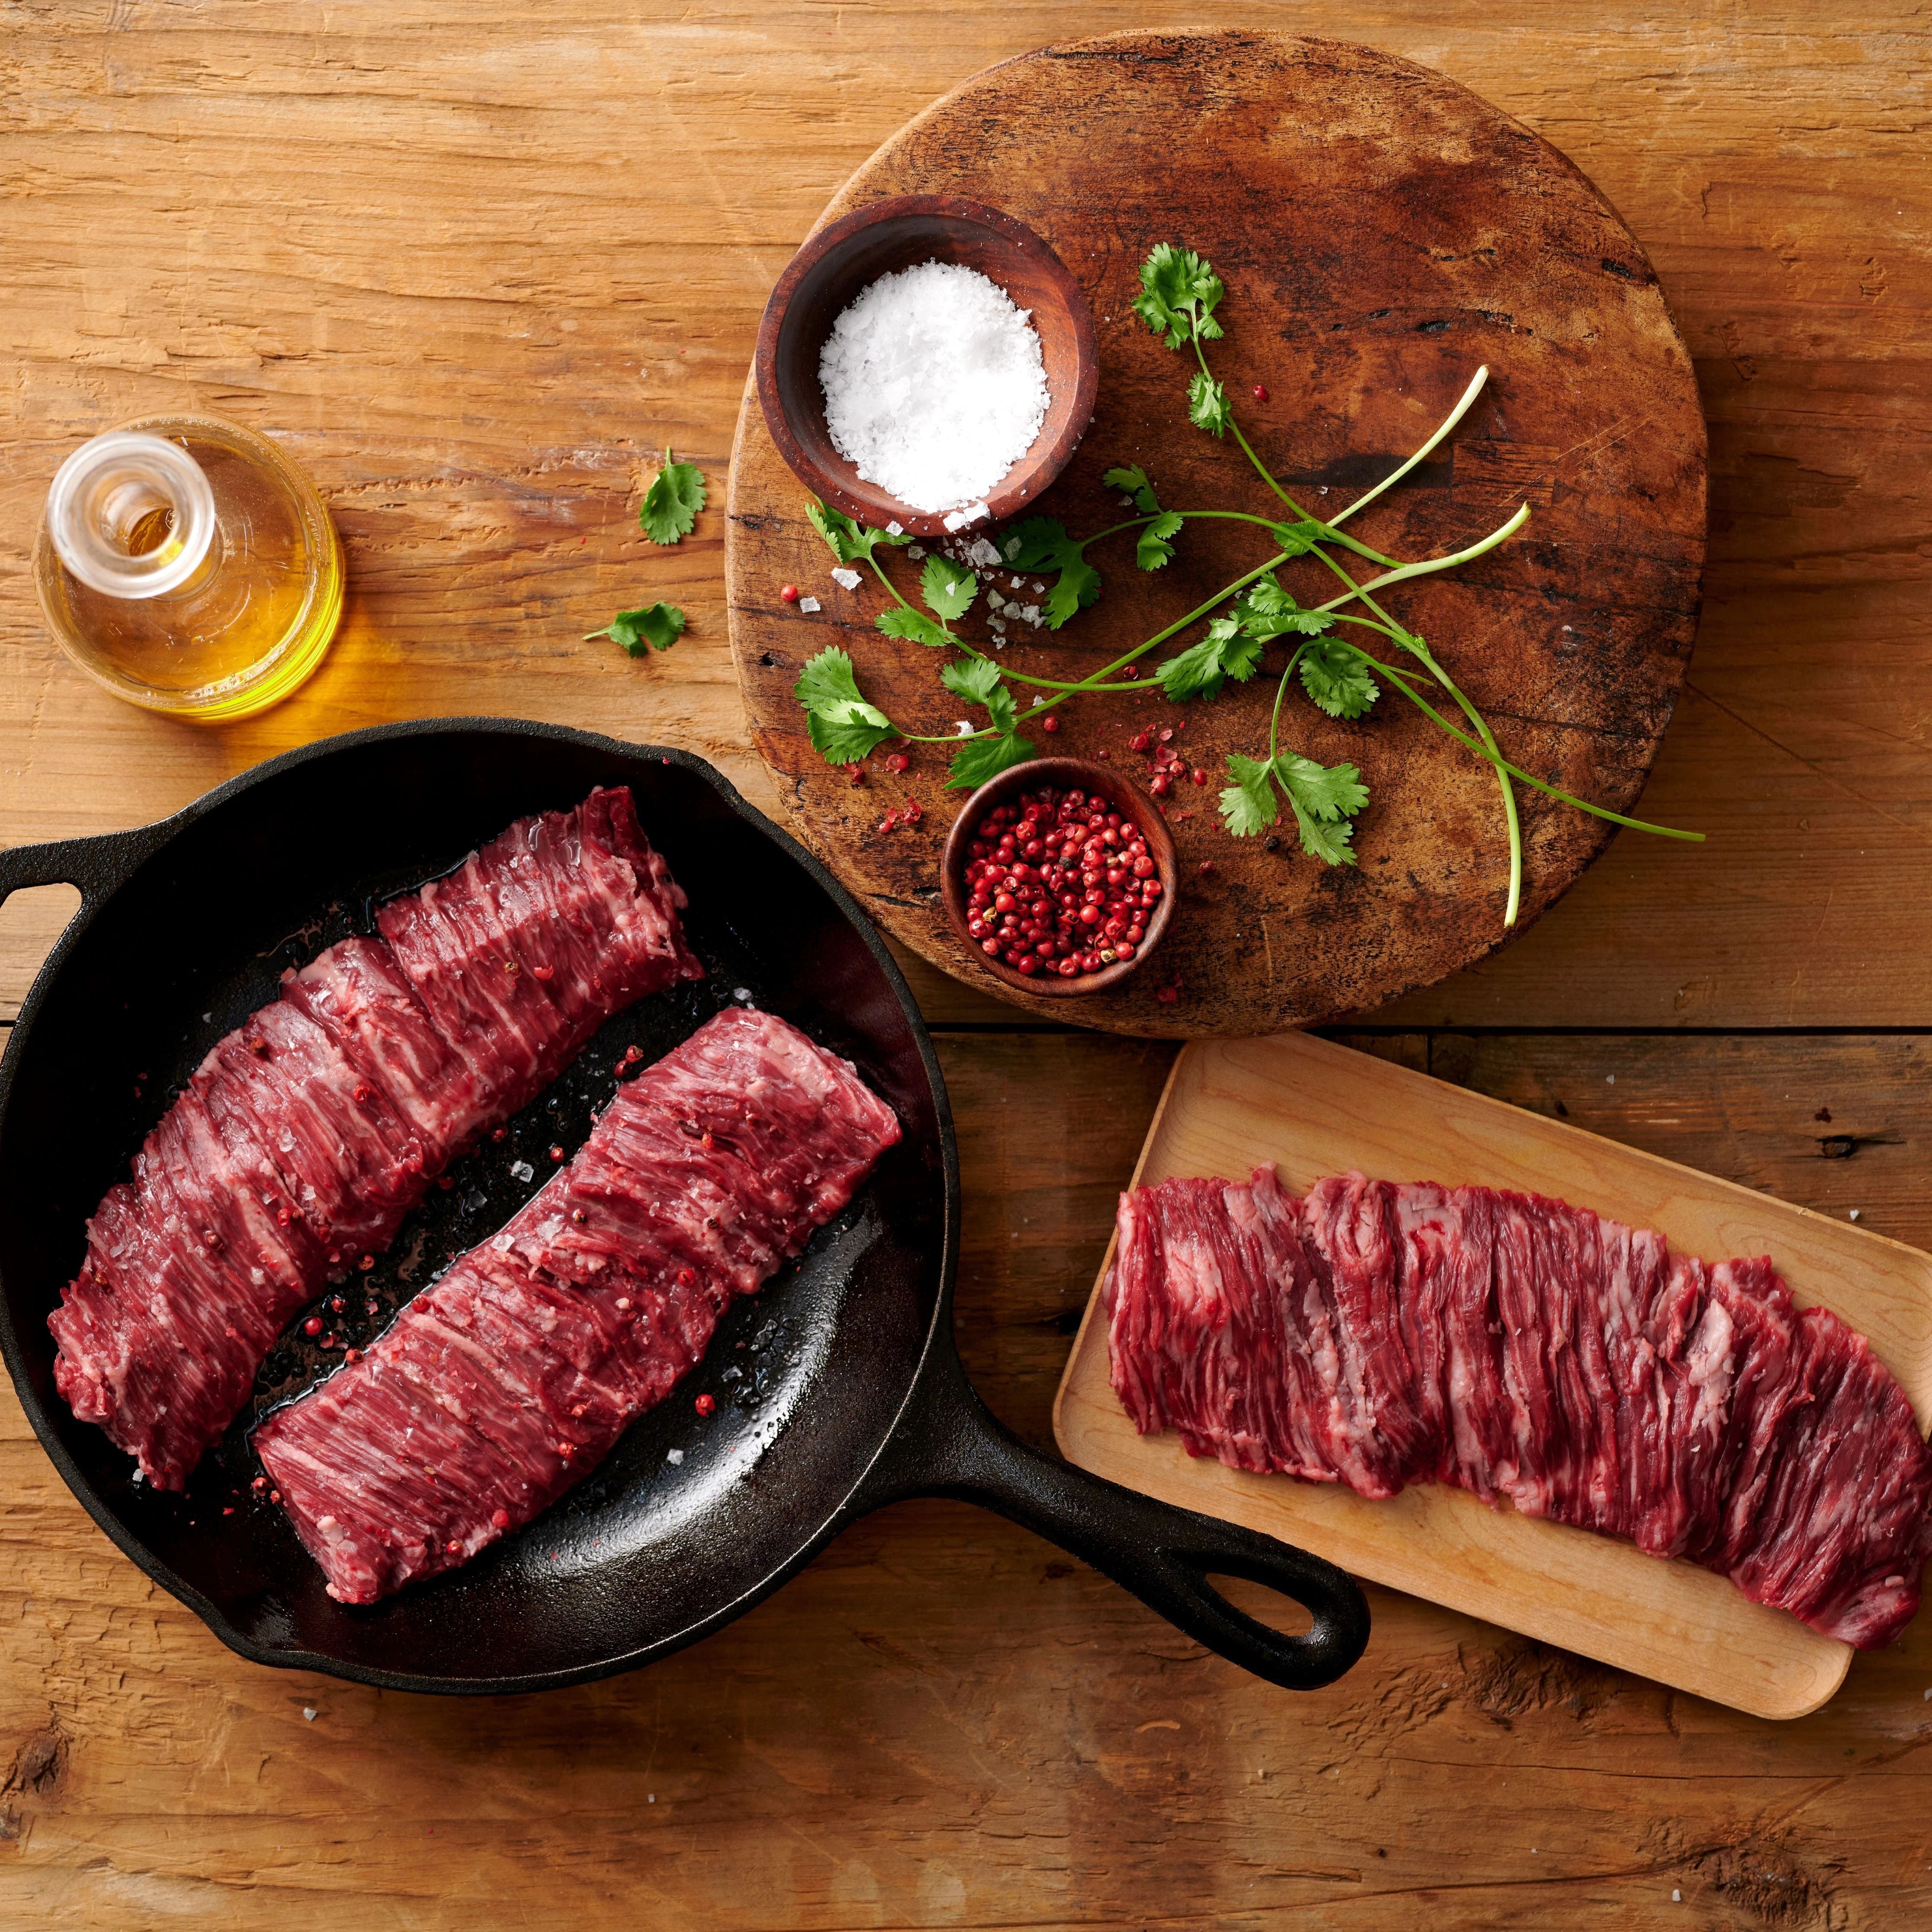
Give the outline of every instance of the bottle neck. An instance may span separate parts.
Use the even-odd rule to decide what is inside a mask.
[[[104,596],[145,599],[181,590],[213,565],[217,520],[213,491],[201,466],[180,443],[141,431],[118,430],[96,436],[72,454],[58,470],[49,492],[45,514],[46,533],[62,563],[80,581]]]

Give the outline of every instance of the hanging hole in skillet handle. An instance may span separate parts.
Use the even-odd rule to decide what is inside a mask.
[[[0,850],[0,974],[4,981],[23,987],[65,936],[74,932],[133,872],[152,848],[152,826],[124,832]],[[52,895],[57,889],[78,896],[60,910]]]
[[[936,1494],[976,1503],[1029,1528],[1106,1574],[1191,1637],[1252,1673],[1287,1689],[1313,1690],[1335,1681],[1360,1660],[1370,1630],[1366,1603],[1353,1578],[1323,1559],[1237,1525],[1173,1506],[1120,1486],[1032,1448],[996,1421],[968,1384],[950,1346],[930,1353],[901,1430],[883,1453],[850,1513],[852,1516],[904,1496]],[[1312,1627],[1301,1633],[1279,1631],[1237,1607],[1214,1586],[1214,1576],[1239,1578],[1286,1595],[1312,1612]]]

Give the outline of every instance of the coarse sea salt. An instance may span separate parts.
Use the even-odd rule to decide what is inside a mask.
[[[1049,400],[1040,343],[1029,315],[987,277],[960,265],[930,261],[882,277],[867,287],[837,319],[820,353],[820,372],[831,440],[862,477],[926,514],[946,514],[948,529],[959,529],[988,514],[983,500],[1037,437]]]

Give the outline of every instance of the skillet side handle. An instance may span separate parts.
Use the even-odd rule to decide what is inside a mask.
[[[1310,1690],[1333,1682],[1358,1662],[1366,1646],[1370,1622],[1365,1600],[1354,1579],[1323,1559],[1242,1527],[1160,1502],[1040,1453],[1004,1428],[983,1406],[948,1347],[932,1361],[902,1432],[865,1486],[862,1508],[920,1494],[951,1497],[988,1508],[1053,1542],[1108,1576],[1191,1637],[1251,1672],[1284,1688]],[[1297,1636],[1278,1632],[1238,1609],[1208,1581],[1211,1576],[1234,1576],[1285,1594],[1313,1612],[1312,1628]]]
[[[150,849],[149,827],[130,831],[0,849],[0,904],[16,891],[51,884],[72,884],[82,894],[82,914],[89,913],[131,874]]]

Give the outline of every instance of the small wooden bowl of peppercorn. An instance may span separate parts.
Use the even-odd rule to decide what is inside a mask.
[[[778,278],[762,316],[753,359],[754,378],[768,431],[788,466],[818,496],[863,524],[935,537],[950,529],[944,514],[920,512],[864,478],[832,442],[819,372],[820,353],[836,319],[864,290],[881,277],[929,260],[960,265],[984,275],[1028,314],[1039,340],[1050,402],[1034,442],[988,494],[982,530],[1022,513],[1060,476],[1089,426],[1097,396],[1098,358],[1091,309],[1078,283],[1040,235],[1004,211],[949,194],[890,196],[860,208],[810,236]]]
[[[951,828],[941,857],[942,900],[956,932],[988,972],[1008,986],[1033,995],[1072,997],[1106,992],[1139,968],[1160,941],[1172,916],[1178,869],[1171,833],[1154,801],[1124,784],[1106,764],[1069,757],[1036,759],[999,774],[971,794]]]

